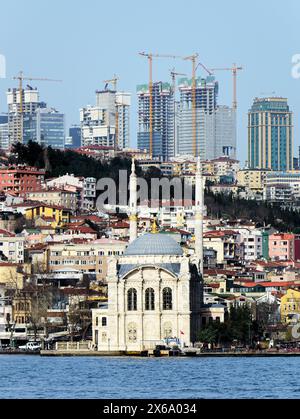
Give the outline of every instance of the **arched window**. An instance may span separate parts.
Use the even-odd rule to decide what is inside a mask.
[[[163,310],[172,310],[172,289],[170,288],[164,288],[163,291]]]
[[[127,305],[128,311],[136,311],[137,309],[137,293],[136,289],[132,288],[128,290],[127,295]]]
[[[147,288],[145,292],[145,310],[155,310],[155,292],[153,288]]]

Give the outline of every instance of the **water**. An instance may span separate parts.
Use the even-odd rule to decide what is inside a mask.
[[[300,357],[276,358],[140,358],[114,357],[50,357],[1,355],[0,360],[0,398],[73,398],[93,398],[102,399],[119,398],[123,399],[132,398],[169,398],[173,399],[192,398],[300,398]]]

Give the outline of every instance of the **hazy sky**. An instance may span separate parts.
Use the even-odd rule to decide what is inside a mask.
[[[30,83],[40,89],[40,99],[66,113],[67,126],[79,122],[79,110],[81,106],[95,103],[95,90],[104,86],[102,81],[112,77],[115,72],[120,78],[119,89],[132,92],[131,132],[131,145],[136,145],[136,85],[148,81],[148,69],[146,59],[138,55],[139,50],[180,55],[189,55],[197,51],[202,62],[209,67],[231,66],[234,61],[245,67],[239,74],[238,87],[238,156],[243,163],[247,158],[247,113],[254,97],[273,92],[288,99],[294,113],[295,131],[295,146],[299,145],[300,81],[291,77],[292,56],[300,52],[300,0],[252,0],[248,2],[237,0],[220,0],[212,2],[197,0],[178,1],[174,0],[130,0],[126,1],[78,0],[19,0],[11,1],[1,0],[0,13],[0,54],[6,55],[7,67],[7,79],[0,79],[0,111],[6,111],[6,89],[17,84],[10,78],[22,69],[29,76],[62,79],[64,83],[38,82]],[[169,80],[169,69],[175,66],[179,72],[190,72],[191,66],[189,62],[161,59],[154,62],[154,80]],[[217,78],[220,84],[219,104],[232,104],[232,80],[229,72],[219,72]],[[206,75],[201,70],[198,75]]]

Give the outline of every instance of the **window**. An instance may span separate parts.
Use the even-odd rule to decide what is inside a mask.
[[[128,290],[127,295],[127,305],[128,311],[136,311],[137,309],[137,293],[136,289],[132,288]]]
[[[172,292],[171,288],[164,288],[163,291],[163,310],[172,310]]]
[[[145,292],[145,310],[155,310],[155,292],[153,288],[147,288]]]
[[[107,326],[107,318],[106,317],[102,317],[102,326]]]
[[[96,317],[96,326],[98,326],[98,317]]]

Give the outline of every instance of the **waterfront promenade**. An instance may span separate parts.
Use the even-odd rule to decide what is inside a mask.
[[[214,351],[187,353],[181,353],[177,355],[180,357],[246,357],[281,357],[300,356],[300,351],[285,350],[281,350],[275,351],[266,350],[264,351]],[[42,350],[40,353],[41,356],[94,356],[101,357],[124,356],[137,356],[146,357],[150,355],[145,352],[116,352],[102,352],[87,350],[89,351],[66,351],[46,350]],[[173,357],[168,351],[164,351],[164,353],[156,356],[159,357]],[[156,355],[150,354],[151,357]]]

